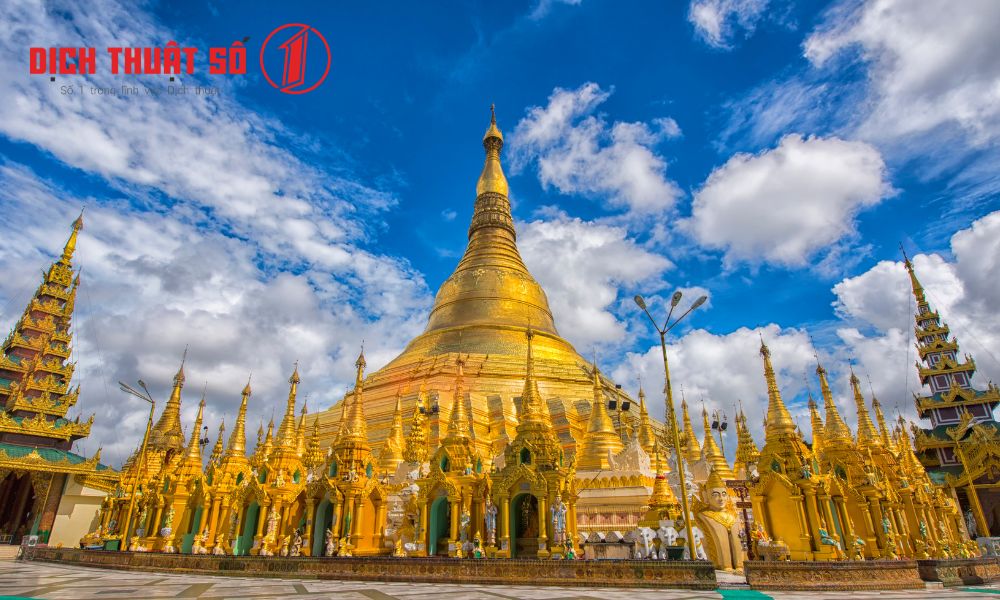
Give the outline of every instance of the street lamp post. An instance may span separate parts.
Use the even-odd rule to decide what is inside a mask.
[[[141,472],[145,458],[147,444],[153,421],[155,406],[155,402],[152,398],[145,384],[141,379],[138,383],[145,393],[140,392],[122,382],[118,382],[121,390],[150,404],[150,411],[140,451],[135,464],[135,475],[130,496],[129,506],[126,513],[121,544],[119,551],[125,551],[129,546],[131,521],[135,506],[135,498]]]
[[[666,334],[684,318],[707,300],[707,296],[701,296],[679,317],[671,323],[670,321],[673,311],[680,301],[683,294],[678,291],[673,294],[666,320],[663,326],[659,326],[648,310],[645,302],[640,295],[636,295],[634,299],[639,308],[644,312],[659,334],[665,374],[665,387],[667,418],[671,431],[675,452],[681,496],[681,500],[689,555],[692,560],[698,558],[694,542],[690,516],[683,461],[680,445],[680,439],[675,410],[672,398],[672,391],[665,340]]]

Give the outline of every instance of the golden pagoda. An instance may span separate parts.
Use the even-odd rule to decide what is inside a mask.
[[[69,362],[72,340],[70,329],[80,277],[73,269],[72,259],[83,222],[82,215],[72,223],[72,230],[61,255],[47,270],[24,311],[0,347],[0,537],[18,544],[23,536],[38,535],[40,543],[75,544],[78,538],[96,524],[95,516],[99,509],[97,490],[106,494],[117,484],[118,474],[100,462],[100,449],[89,459],[72,452],[73,443],[89,435],[94,419],[93,414],[85,421],[67,418],[68,411],[77,403],[81,389],[70,385],[77,363]]]

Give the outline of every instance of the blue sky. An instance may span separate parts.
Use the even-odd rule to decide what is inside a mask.
[[[996,3],[887,0],[791,3],[778,0],[693,0],[689,2],[353,3],[147,3],[134,10],[105,0],[82,5],[8,3],[1,16],[15,26],[0,47],[8,103],[0,111],[0,202],[11,232],[0,241],[0,319],[13,324],[80,207],[88,206],[79,256],[86,289],[76,326],[83,413],[99,412],[93,436],[78,449],[91,452],[101,443],[111,463],[123,459],[144,426],[143,408],[117,395],[115,381],[142,377],[164,393],[184,345],[191,345],[185,414],[192,417],[198,388],[207,383],[210,423],[232,416],[250,369],[254,371],[253,419],[268,418],[296,358],[314,410],[342,397],[362,338],[373,369],[387,362],[423,327],[430,300],[464,249],[491,102],[506,137],[504,160],[525,260],[548,291],[559,329],[585,355],[598,348],[603,369],[634,392],[639,377],[658,390],[657,349],[630,301],[640,291],[658,303],[676,287],[712,298],[681,330],[671,350],[677,381],[692,400],[727,409],[739,400],[758,414],[766,398],[757,350],[760,332],[772,346],[783,390],[799,416],[809,386],[815,394],[814,353],[829,367],[843,412],[855,414],[845,389],[848,364],[868,373],[882,404],[911,417],[915,380],[908,299],[898,245],[902,241],[965,350],[976,356],[983,380],[998,377],[1000,277],[1000,103]],[[164,85],[156,76],[31,77],[26,70],[28,46],[190,45],[223,46],[246,35],[250,68],[245,77],[210,78],[203,67],[182,82],[220,85],[219,97],[135,99],[61,95],[61,83]],[[307,23],[325,34],[334,57],[327,81],[309,95],[282,95],[263,81],[255,60],[268,32],[290,21]],[[662,399],[651,393],[654,415],[662,411]]]

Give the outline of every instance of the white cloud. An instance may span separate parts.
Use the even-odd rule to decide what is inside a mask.
[[[694,26],[699,37],[708,44],[717,48],[729,48],[734,38],[741,32],[748,38],[753,33],[758,23],[765,15],[768,8],[769,0],[692,0],[689,8],[688,19]]]
[[[726,262],[767,262],[795,267],[804,266],[816,252],[832,245],[854,233],[854,219],[858,212],[877,204],[892,192],[885,165],[878,151],[868,144],[832,138],[804,137],[792,134],[783,138],[777,147],[757,154],[737,154],[711,173],[702,187],[695,193],[691,217],[683,224],[703,246],[725,250]]]
[[[536,162],[539,179],[545,188],[553,186],[565,194],[580,194],[607,198],[612,205],[640,212],[669,210],[682,192],[666,175],[667,164],[664,158],[655,152],[655,146],[665,139],[680,135],[680,128],[672,118],[655,119],[650,123],[617,121],[610,124],[602,116],[593,114],[612,94],[591,81],[574,90],[555,88],[546,107],[535,106],[528,110],[528,115],[517,124],[510,138],[512,170],[516,174]]]
[[[846,323],[837,333],[848,353],[857,358],[871,374],[876,391],[881,398],[909,414],[913,407],[908,393],[919,391],[913,364],[917,358],[913,349],[913,314],[915,310],[909,279],[901,262],[882,261],[863,274],[845,279],[834,286],[835,309]],[[1000,212],[994,212],[955,234],[950,241],[954,262],[936,254],[918,254],[911,259],[932,308],[938,310],[965,352],[976,356],[978,369],[976,382],[981,385],[987,380],[1000,380],[1000,369],[996,349],[1000,344],[1000,324],[995,317],[996,307],[1000,305],[1000,285],[996,275],[1000,266],[1000,254],[995,249],[1000,233]]]
[[[534,21],[540,20],[549,15],[550,13],[556,5],[578,6],[583,0],[538,0],[532,11],[528,15],[528,19]]]
[[[303,394],[310,394],[313,412],[334,402],[348,388],[362,335],[371,367],[387,362],[422,326],[430,296],[421,275],[404,261],[365,249],[380,221],[377,214],[394,203],[392,195],[356,179],[346,158],[321,170],[300,159],[326,147],[237,104],[225,81],[212,81],[225,89],[219,97],[189,96],[182,98],[63,96],[47,77],[25,77],[25,43],[73,47],[154,46],[179,38],[141,10],[111,2],[94,2],[61,11],[19,1],[0,4],[0,19],[14,30],[0,40],[0,72],[9,83],[5,102],[0,103],[0,135],[32,145],[98,181],[100,198],[83,198],[17,164],[0,162],[0,204],[8,231],[0,240],[0,321],[13,324],[38,282],[38,273],[58,252],[82,203],[89,205],[75,263],[84,269],[74,324],[77,373],[83,392],[76,410],[98,413],[92,435],[80,445],[88,453],[103,445],[107,462],[118,464],[137,443],[144,427],[146,407],[122,398],[114,382],[142,377],[162,400],[185,345],[190,345],[184,406],[188,424],[203,384],[208,381],[208,414],[213,430],[223,415],[231,424],[248,371],[254,370],[251,421],[267,417],[284,396],[292,363],[299,359]],[[75,78],[72,83],[113,87],[123,82],[99,69],[97,75]],[[163,85],[162,78],[135,77],[128,82]]]
[[[1000,39],[995,32],[1000,19],[1000,4],[992,0],[970,0],[958,4],[945,0],[926,0],[918,2],[903,0],[873,0],[869,2],[843,2],[830,13],[830,18],[804,42],[805,55],[819,68],[850,48],[858,48],[861,59],[868,64],[869,109],[859,130],[864,137],[876,139],[893,138],[931,131],[942,125],[955,125],[966,131],[971,142],[981,145],[996,139],[1000,117]]]
[[[595,344],[619,343],[625,338],[626,326],[613,312],[621,291],[645,281],[656,279],[672,266],[666,258],[643,249],[634,242],[624,228],[562,216],[549,220],[537,220],[519,225],[518,245],[528,267],[546,291],[560,333],[583,351]]]

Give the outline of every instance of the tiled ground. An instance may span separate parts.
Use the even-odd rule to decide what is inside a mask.
[[[604,600],[617,599],[637,600],[724,599],[728,600],[818,598],[845,598],[845,593],[774,593],[767,595],[744,591],[695,592],[680,590],[645,590],[602,588],[515,587],[463,585],[348,582],[319,582],[312,580],[280,580],[114,571],[32,562],[0,561],[0,594],[0,598],[87,599],[194,598],[205,600],[221,600],[230,598],[265,599],[308,599],[379,600],[436,598],[508,600],[523,599],[567,600],[572,599]],[[953,600],[966,599],[987,600],[1000,592],[999,585],[961,590],[935,590],[852,594],[851,598],[913,599],[917,598]]]

